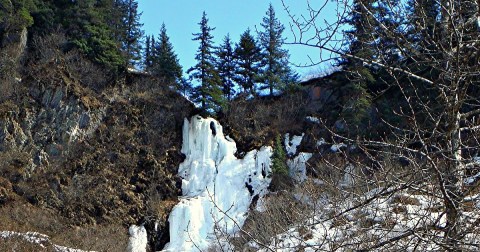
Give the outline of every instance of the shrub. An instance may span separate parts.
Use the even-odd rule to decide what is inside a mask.
[[[279,134],[277,134],[275,141],[274,149],[272,157],[272,172],[275,174],[288,175],[289,172],[288,167],[286,164],[286,160],[287,160],[285,151],[282,144],[281,138]]]

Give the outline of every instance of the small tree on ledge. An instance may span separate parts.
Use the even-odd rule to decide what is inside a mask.
[[[272,158],[272,170],[273,174],[285,175],[289,175],[289,170],[285,160],[287,160],[286,153],[283,147],[281,139],[280,134],[277,134],[275,141],[273,153]]]

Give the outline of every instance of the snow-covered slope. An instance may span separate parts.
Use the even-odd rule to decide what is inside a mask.
[[[248,210],[253,198],[257,195],[262,196],[266,193],[270,180],[269,176],[270,170],[270,157],[272,153],[271,147],[263,147],[259,150],[250,151],[243,159],[237,159],[234,155],[236,148],[235,142],[227,136],[224,136],[222,127],[216,120],[209,118],[205,119],[195,115],[189,122],[186,118],[183,129],[183,142],[182,151],[186,156],[186,160],[179,166],[179,174],[182,178],[182,187],[183,197],[173,210],[169,217],[170,229],[170,242],[163,251],[193,251],[204,250],[218,241],[216,234],[233,234],[238,231],[246,219]]]
[[[20,239],[26,242],[31,244],[38,245],[38,249],[42,251],[67,252],[89,252],[83,250],[71,248],[66,247],[54,244],[50,241],[50,237],[44,234],[36,232],[28,232],[24,233],[11,231],[0,231],[0,242],[5,239]],[[12,248],[12,251],[18,251],[14,249],[16,248]]]

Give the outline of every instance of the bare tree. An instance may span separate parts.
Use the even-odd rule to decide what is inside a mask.
[[[353,139],[331,130],[336,139],[353,144],[363,153],[365,158],[354,162],[357,167],[363,167],[359,178],[365,181],[364,186],[382,188],[374,197],[363,200],[357,205],[363,207],[382,197],[391,197],[405,193],[419,192],[433,199],[440,199],[442,212],[437,221],[425,222],[416,221],[418,225],[404,232],[376,242],[369,241],[369,246],[357,245],[363,249],[380,249],[414,237],[419,244],[431,244],[443,250],[479,250],[480,239],[476,236],[478,221],[472,214],[471,203],[477,196],[473,193],[478,190],[475,173],[478,166],[476,159],[479,149],[478,137],[480,106],[479,92],[480,58],[480,20],[479,2],[472,0],[447,0],[435,1],[419,0],[403,1],[383,0],[375,1],[375,5],[367,6],[361,1],[353,1],[361,5],[360,10],[352,7],[350,1],[337,1],[338,18],[334,23],[320,20],[330,3],[326,0],[318,7],[307,4],[308,15],[297,16],[283,3],[291,18],[291,31],[295,33],[293,44],[318,48],[322,57],[311,61],[310,65],[341,57],[352,58],[382,72],[385,89],[372,95],[379,96],[387,92],[397,92],[401,95],[397,105],[389,108],[400,122],[380,117],[380,123],[387,127],[387,134],[375,138],[359,137]],[[341,42],[342,20],[353,11],[359,11],[368,16],[368,26],[374,26],[373,32],[378,41],[390,41],[386,51],[384,42],[373,45],[377,56],[370,59],[351,54]],[[392,30],[371,6],[382,6],[388,9],[393,20],[399,21],[398,30]],[[354,205],[336,214],[336,218],[355,209]],[[397,55],[397,60],[386,59],[386,52]],[[400,168],[396,160],[402,160],[408,169]],[[418,248],[414,243],[410,248]]]

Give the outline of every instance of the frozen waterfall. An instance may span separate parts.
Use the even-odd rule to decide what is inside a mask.
[[[263,147],[259,150],[254,150],[246,154],[243,159],[237,159],[234,155],[236,148],[235,142],[227,136],[224,136],[222,127],[216,120],[209,118],[205,119],[199,116],[193,116],[190,122],[185,118],[183,129],[183,140],[182,153],[186,154],[186,158],[179,168],[179,175],[182,179],[182,189],[183,195],[169,216],[170,230],[170,241],[163,251],[192,251],[205,250],[210,246],[217,242],[215,232],[223,234],[233,234],[238,231],[245,221],[252,199],[257,195],[261,196],[265,195],[270,181],[270,157],[272,153],[271,147]]]

